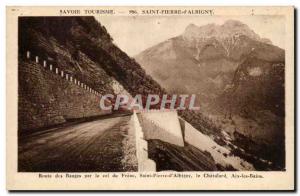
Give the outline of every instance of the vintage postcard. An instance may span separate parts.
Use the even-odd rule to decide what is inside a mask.
[[[7,190],[14,190],[294,190],[295,171],[294,164],[295,139],[294,114],[294,7],[288,7],[22,7],[14,6],[7,9]]]

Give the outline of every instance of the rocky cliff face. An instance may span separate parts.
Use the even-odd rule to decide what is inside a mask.
[[[19,73],[19,95],[18,99],[19,103],[18,112],[19,129],[21,133],[29,132],[59,124],[70,120],[93,117],[110,113],[107,111],[103,111],[98,107],[99,103],[99,97],[74,83],[75,79],[99,92],[113,92],[112,84],[114,80],[97,63],[93,61],[72,42],[71,30],[75,25],[76,18],[73,18],[73,25],[66,20],[61,18],[51,17],[44,18],[30,17],[19,17],[19,63],[18,67]],[[36,63],[35,56],[39,56],[39,62]],[[30,57],[26,58],[27,51],[30,51]],[[67,75],[69,80],[71,76],[73,81],[66,80]],[[57,68],[60,73],[55,73]],[[46,60],[46,66],[43,65]],[[63,76],[60,74],[63,70]],[[49,69],[51,64],[52,70]]]
[[[24,58],[28,49],[34,55],[38,56],[42,60],[46,60],[48,64],[52,64],[53,66],[65,71],[65,73],[73,76],[102,94],[107,93],[114,93],[120,86],[133,95],[138,94],[148,95],[148,93],[163,92],[158,83],[154,81],[151,77],[146,75],[144,70],[132,59],[112,43],[112,39],[103,26],[92,17],[21,17],[19,21],[19,50],[20,58]]]
[[[136,59],[146,71],[150,75],[156,80],[170,93],[178,93],[197,94],[198,102],[202,107],[202,114],[212,120],[213,124],[230,134],[232,138],[238,140],[238,144],[247,143],[244,147],[251,154],[260,154],[263,158],[271,161],[275,168],[282,168],[284,164],[284,67],[285,63],[284,50],[271,44],[270,40],[260,37],[246,25],[238,21],[229,20],[222,25],[209,24],[199,27],[192,24],[187,26],[185,32],[181,35],[170,39],[146,50],[137,55]],[[268,156],[269,152],[276,152],[278,155]],[[269,150],[263,150],[267,145]]]
[[[203,40],[211,38],[215,38],[226,46],[227,49],[230,45],[234,45],[236,39],[233,38],[237,38],[242,35],[246,36],[253,40],[267,43],[271,43],[271,41],[265,38],[260,38],[260,36],[258,35],[245,24],[239,21],[233,20],[227,20],[224,24],[220,25],[217,25],[213,23],[202,26],[199,27],[193,24],[188,25],[185,30],[185,31],[182,36],[186,39],[189,40],[197,40],[201,39]]]
[[[123,84],[125,89],[135,93],[151,92],[160,89],[159,85],[148,76],[146,76],[143,70],[134,60],[129,57],[112,43],[112,39],[103,26],[92,17],[33,17],[28,18],[20,18],[19,28],[23,30],[19,34],[19,48],[20,54],[28,50],[46,60],[59,68],[66,70],[66,72],[75,76],[79,79],[100,92],[113,93],[112,84],[113,78]],[[143,88],[137,88],[140,84],[145,84]],[[148,89],[146,86],[152,86]]]

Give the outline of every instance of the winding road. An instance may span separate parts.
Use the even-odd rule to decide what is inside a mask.
[[[19,172],[97,172],[124,171],[124,167],[122,164],[123,155],[122,144],[123,139],[126,137],[130,116],[124,116],[120,117],[117,117],[91,121],[64,127],[50,129],[27,135],[19,138],[18,168]]]

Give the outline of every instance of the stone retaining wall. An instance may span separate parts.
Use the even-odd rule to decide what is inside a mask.
[[[100,94],[94,90],[64,71],[57,68],[36,56],[31,56],[30,52],[28,51],[25,58],[19,58],[18,75],[18,129],[21,131],[33,130],[51,126],[66,122],[67,120],[92,117],[111,113],[111,110],[104,111],[100,109],[99,104]]]

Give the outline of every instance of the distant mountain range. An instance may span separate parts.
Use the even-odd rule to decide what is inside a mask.
[[[284,157],[284,82],[285,50],[273,45],[269,39],[262,38],[246,25],[239,21],[233,20],[228,20],[223,25],[209,24],[202,26],[197,26],[193,24],[188,25],[183,33],[176,37],[171,38],[148,49],[138,54],[135,58],[148,74],[170,93],[178,93],[197,94],[197,101],[202,107],[202,113],[209,117],[224,130],[231,134],[233,138],[240,134],[257,142],[274,146],[279,157]]]
[[[188,25],[182,35],[170,39],[156,45],[142,52],[135,57],[145,70],[149,74],[170,92],[174,92],[197,93],[198,95],[200,104],[204,107],[213,99],[217,98],[227,86],[232,84],[233,76],[239,65],[243,62],[250,56],[254,56],[259,54],[258,58],[263,60],[265,59],[276,62],[284,62],[284,50],[272,45],[269,39],[261,38],[257,34],[246,25],[238,21],[229,20],[222,25],[209,24],[204,26],[199,27],[193,24]]]

